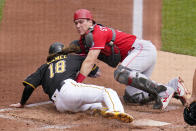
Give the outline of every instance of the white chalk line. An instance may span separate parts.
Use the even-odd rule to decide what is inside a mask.
[[[40,103],[28,104],[28,105],[25,105],[25,107],[35,107],[35,106],[40,106],[40,105],[51,104],[52,102],[51,101],[39,102]],[[11,110],[17,109],[17,108],[4,108],[4,109],[0,109],[0,112],[11,111]],[[19,108],[18,109],[19,109]]]
[[[50,129],[52,128],[55,129],[53,128],[58,129],[65,129],[75,127],[80,125],[46,125],[40,128],[41,129]]]
[[[59,129],[65,129],[75,127],[80,125],[51,125],[40,122],[36,122],[41,124],[43,125],[39,128],[36,129],[54,129],[52,128]],[[0,118],[8,119],[12,120],[16,120],[18,121],[32,123],[32,124],[35,123],[33,120],[26,120],[22,118],[17,117],[19,118],[17,118],[9,115],[6,115],[0,114]],[[24,106],[26,107],[34,107],[44,105],[53,103],[50,101],[44,101],[46,102],[42,102],[26,105]],[[21,108],[3,108],[5,109],[0,109],[0,113],[3,112],[15,110],[19,109]]]
[[[13,120],[22,121],[22,122],[35,123],[33,121],[29,120],[28,120],[17,118],[13,116],[8,115],[4,115],[0,114],[0,118],[3,118]]]
[[[5,109],[0,109],[0,112],[3,112],[13,110],[13,108],[3,108]]]
[[[52,104],[52,101],[46,101],[44,102],[36,103],[27,105],[24,107],[31,107],[43,105],[50,104]]]
[[[46,124],[42,122],[38,122],[36,121],[36,123],[42,124],[40,125],[42,126],[36,129],[53,129],[51,128],[60,129],[65,129],[75,127],[80,125],[52,125]],[[9,115],[4,115],[0,114],[0,118],[8,119],[12,120],[16,120],[18,122],[19,121],[28,123],[35,124],[35,122],[35,121],[31,120],[26,120],[22,118],[18,117],[14,117]]]

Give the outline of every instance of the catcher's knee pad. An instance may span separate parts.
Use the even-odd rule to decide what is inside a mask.
[[[118,67],[114,72],[114,76],[115,80],[116,80],[121,83],[124,84],[128,85],[129,81],[128,82],[129,74],[130,74],[128,70],[126,70],[126,68],[124,66],[120,65]]]
[[[119,82],[124,84],[129,85],[136,88],[157,96],[158,92],[166,91],[164,90],[168,89],[162,86],[164,88],[160,88],[160,90],[160,91],[159,90],[157,91],[158,88],[154,88],[158,86],[158,85],[149,79],[144,75],[141,73],[130,69],[121,65],[115,70],[114,74],[114,78]]]
[[[132,86],[136,87],[135,86],[136,84],[136,86],[144,83],[142,81],[141,82],[139,78],[142,78],[147,79],[146,76],[145,76],[142,74],[136,71],[130,69],[121,65],[117,66],[119,67],[114,71],[114,76],[115,80],[116,80],[121,83]],[[133,82],[130,82],[131,81]]]
[[[190,104],[190,107],[186,107],[184,108],[184,112],[183,113],[185,122],[189,124],[190,125],[196,125],[196,102],[194,102]]]

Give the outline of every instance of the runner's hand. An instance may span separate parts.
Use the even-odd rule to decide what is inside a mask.
[[[22,105],[19,103],[15,104],[11,104],[10,107],[21,108],[25,107],[23,106],[25,105]]]

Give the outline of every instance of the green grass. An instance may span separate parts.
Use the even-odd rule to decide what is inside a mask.
[[[163,0],[162,13],[162,27],[161,32],[162,42],[162,46],[161,50],[164,51],[171,52],[179,54],[183,54],[187,55],[196,56],[196,0]]]
[[[3,12],[3,8],[4,6],[5,0],[0,0],[0,24],[1,22]]]

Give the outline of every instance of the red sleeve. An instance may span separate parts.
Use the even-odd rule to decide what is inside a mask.
[[[104,49],[106,43],[108,43],[112,38],[112,33],[111,29],[107,28],[109,27],[105,27],[97,25],[94,27],[93,36],[93,43],[94,41],[93,45],[94,44],[92,48],[90,48],[90,50],[99,49]]]

